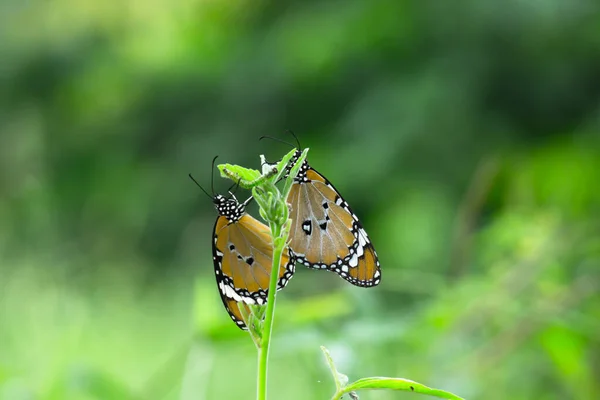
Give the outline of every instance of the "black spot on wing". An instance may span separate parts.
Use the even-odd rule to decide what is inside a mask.
[[[311,235],[312,231],[312,222],[310,219],[303,221],[302,228],[303,230],[306,235]]]

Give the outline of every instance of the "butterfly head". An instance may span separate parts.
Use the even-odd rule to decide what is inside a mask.
[[[232,222],[236,222],[244,215],[247,202],[241,203],[234,197],[230,198],[227,198],[219,194],[214,196],[213,201],[215,207],[219,214],[225,217]]]

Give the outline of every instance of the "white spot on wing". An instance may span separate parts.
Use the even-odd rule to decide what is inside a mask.
[[[357,267],[358,265],[358,258],[356,254],[353,254],[353,255],[349,261],[349,265],[352,267]]]
[[[244,297],[241,298],[244,303],[249,304],[257,304],[255,299],[251,297],[242,296]]]
[[[360,228],[359,230],[358,241],[359,239],[360,246],[366,246],[367,242],[367,238],[366,240],[367,235],[363,228]]]
[[[219,288],[221,292],[222,293],[227,297],[232,299],[236,301],[242,301],[242,297],[235,292],[229,285],[227,285],[222,281],[220,282],[219,283]]]
[[[364,252],[364,249],[362,245],[358,246],[358,247],[356,251],[356,255],[359,257],[363,256]]]

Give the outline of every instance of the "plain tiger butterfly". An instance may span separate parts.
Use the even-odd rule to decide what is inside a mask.
[[[245,212],[246,205],[251,201],[252,197],[241,203],[230,192],[230,199],[219,194],[211,196],[200,186],[190,174],[190,178],[212,199],[218,214],[213,231],[212,249],[214,269],[218,288],[221,298],[226,309],[232,319],[240,329],[247,330],[240,307],[245,307],[249,304],[261,305],[266,303],[268,295],[272,264],[272,248],[270,228]],[[295,262],[287,246],[283,253],[278,273],[279,279],[277,285],[278,290],[282,289],[292,277],[295,269]]]
[[[379,285],[381,278],[380,266],[377,254],[367,234],[358,218],[336,188],[321,174],[312,168],[305,159],[286,199],[290,209],[291,226],[290,235],[290,248],[296,261],[310,268],[328,270],[336,273],[354,286],[369,287]],[[287,165],[284,177],[288,176],[301,154],[301,150],[296,150],[293,157]]]

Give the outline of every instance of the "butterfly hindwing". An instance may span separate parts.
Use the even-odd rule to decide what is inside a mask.
[[[247,304],[243,302],[237,301],[235,299],[221,295],[221,298],[226,309],[233,321],[240,329],[244,330],[248,329],[245,322],[240,308],[245,306],[248,315],[250,311]]]
[[[335,272],[354,285],[368,287],[379,284],[381,275],[378,258],[370,239],[357,217],[335,187],[322,175],[304,161],[295,180],[287,200],[290,205],[290,216],[292,220],[290,247],[297,261],[310,268],[323,269]],[[288,174],[300,154],[299,150],[288,165]]]

